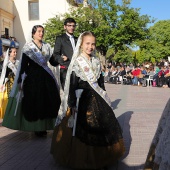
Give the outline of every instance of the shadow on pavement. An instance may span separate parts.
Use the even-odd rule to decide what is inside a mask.
[[[126,158],[129,154],[130,148],[132,141],[132,139],[130,131],[130,121],[131,117],[134,112],[132,111],[128,111],[124,113],[118,117],[117,118],[122,128],[123,132],[123,136],[125,144],[125,150],[126,148],[125,155],[119,160],[118,164],[118,168],[115,170],[143,170],[144,164],[136,165],[130,165],[126,164],[126,160],[125,160]]]
[[[124,137],[126,151],[124,157],[122,159],[126,158],[129,153],[130,147],[132,140],[132,138],[130,132],[130,126],[129,121],[130,123],[131,116],[133,113],[132,111],[128,111],[122,114],[122,115],[117,118],[122,128],[123,132],[123,139]]]
[[[52,131],[48,131],[47,137],[37,138],[39,137],[35,136],[33,132],[25,132],[13,130],[6,128],[2,126],[2,122],[0,122],[0,134],[1,132],[0,139],[0,169],[2,170],[23,169],[27,170],[30,169],[44,170],[51,169],[58,169],[58,166],[54,161],[51,154],[50,153],[51,140],[52,136]]]
[[[33,133],[29,132],[14,131],[10,130],[10,131],[6,133],[7,134],[0,138],[0,144],[1,142],[0,149],[1,153],[0,158],[0,169],[4,170],[12,168],[19,169],[17,168],[26,169],[33,169],[42,170],[49,169],[68,170],[68,168],[62,167],[56,164],[50,154],[50,149],[52,133],[50,131],[48,134],[46,138],[39,138],[35,137]],[[127,156],[128,156],[131,143],[132,140],[130,132],[130,126],[129,122],[133,113],[133,111],[127,111],[117,118],[121,126],[123,131],[123,135],[125,142],[126,151],[125,154],[121,160],[119,160],[117,168],[116,166],[109,168],[109,170],[138,170],[142,169],[143,165],[127,165],[124,160]],[[112,105],[115,109],[121,100],[122,99],[118,99],[113,102],[112,101]],[[3,129],[2,124],[0,121],[0,130],[3,130],[8,131],[7,129]]]
[[[122,99],[116,99],[116,100],[111,102],[111,107],[112,105],[113,110],[118,109],[118,105],[121,100]]]

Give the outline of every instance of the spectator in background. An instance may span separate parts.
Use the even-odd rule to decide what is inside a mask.
[[[118,77],[120,70],[118,67],[113,69],[115,70],[113,71],[112,69],[112,74],[110,78],[110,82],[114,84],[117,84]]]
[[[111,69],[112,65],[111,61],[110,63],[109,61],[107,68],[110,69]]]
[[[147,61],[144,65],[145,68],[149,68],[149,66],[150,66],[148,62]]]
[[[141,66],[140,69],[140,73],[138,77],[138,80],[141,86],[143,83],[143,78],[145,77],[149,77],[147,76],[147,72],[145,68],[146,67]]]
[[[118,76],[118,80],[116,81],[121,82],[123,77],[124,76],[126,75],[125,67],[122,65],[120,69],[119,75]]]
[[[157,87],[162,87],[164,82],[164,77],[166,69],[166,67],[164,66],[162,66],[160,71],[159,71],[157,76],[156,77],[156,81]]]
[[[150,78],[148,77],[152,75],[153,77],[155,73],[154,71],[154,67],[152,66],[151,66],[148,68],[147,75],[145,75],[142,82],[142,86],[145,87],[147,86],[147,79]]]
[[[109,70],[107,67],[104,74],[104,81],[106,84],[109,80],[108,76]]]
[[[160,67],[163,67],[164,65],[164,60],[162,58],[160,61]]]
[[[167,60],[165,60],[164,65],[165,66],[167,67],[169,64]]]
[[[132,69],[133,71],[134,67],[132,63],[131,62],[129,66],[131,71]]]
[[[137,86],[138,84],[138,78],[140,74],[140,71],[139,67],[136,66],[134,70],[132,72],[132,85]]]
[[[163,86],[161,87],[166,88],[170,87],[170,67],[167,67],[167,68],[164,73],[164,77],[162,77],[162,82]]]

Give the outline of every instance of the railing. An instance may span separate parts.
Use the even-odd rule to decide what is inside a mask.
[[[19,44],[16,40],[15,42],[13,38],[7,38],[9,39],[5,38],[1,38],[2,44],[2,45],[10,47],[12,43],[13,44],[15,44],[13,45],[17,48],[19,48]]]
[[[9,39],[11,41],[17,41],[15,37],[12,37],[6,34],[2,35],[1,34],[1,38]]]

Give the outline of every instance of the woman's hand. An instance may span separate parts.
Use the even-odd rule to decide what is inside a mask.
[[[75,112],[78,112],[77,108],[75,107],[70,108],[73,110],[71,110],[72,112],[73,118],[75,116]]]
[[[18,86],[19,91],[21,91],[22,90],[21,83],[19,83]]]

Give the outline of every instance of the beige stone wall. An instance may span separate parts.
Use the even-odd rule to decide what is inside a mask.
[[[0,35],[6,34],[5,33],[5,28],[8,28],[9,30],[9,36],[13,36],[14,32],[13,34],[13,21],[14,17],[13,12],[13,0],[0,0]]]
[[[13,0],[0,0],[0,8],[12,14],[13,14]]]
[[[5,34],[5,28],[8,28],[9,30],[9,36],[13,36],[13,20],[14,16],[10,13],[7,12],[2,9],[0,9],[0,33],[1,35]]]

